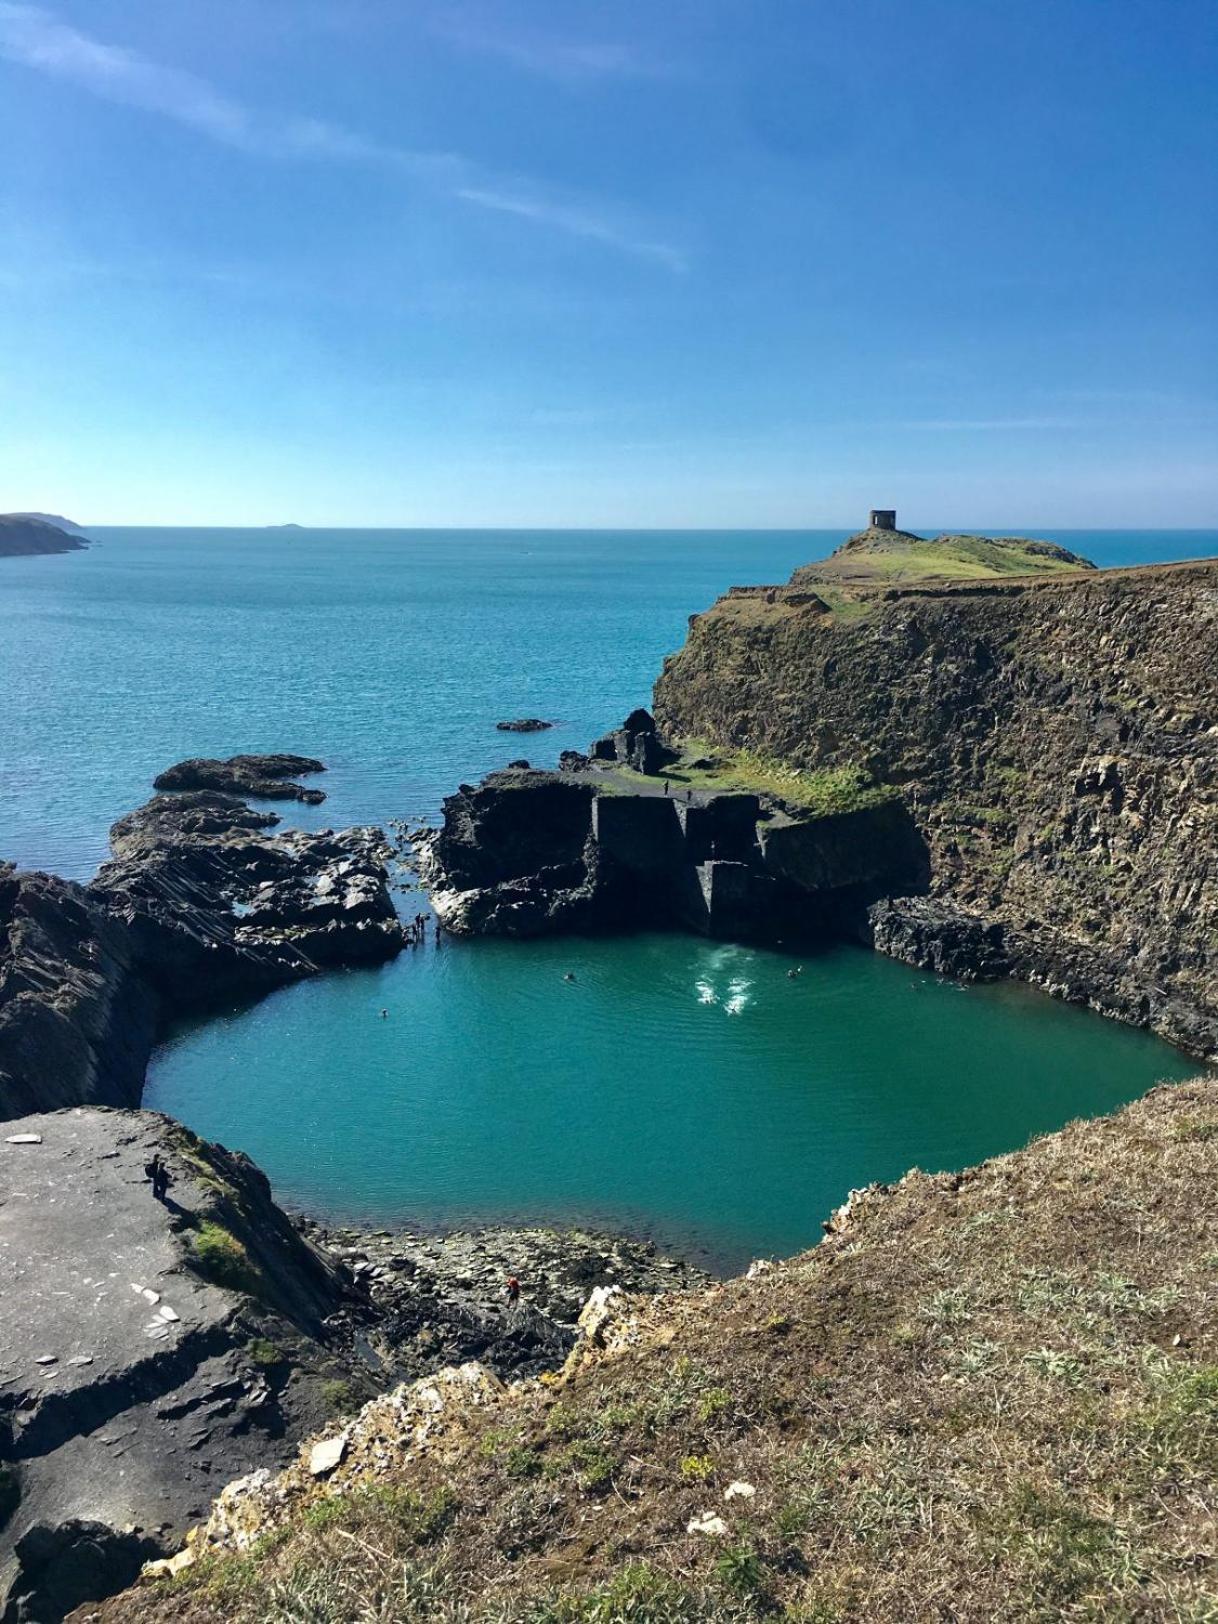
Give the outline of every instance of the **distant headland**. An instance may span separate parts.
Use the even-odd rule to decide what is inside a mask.
[[[0,557],[58,554],[83,549],[89,545],[89,540],[79,526],[62,517],[30,513],[0,514]]]

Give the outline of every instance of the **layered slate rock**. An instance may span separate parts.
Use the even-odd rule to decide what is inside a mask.
[[[0,1132],[0,1507],[0,1618],[50,1624],[76,1605],[108,1594],[132,1580],[143,1561],[174,1549],[220,1485],[235,1476],[284,1466],[301,1438],[389,1386],[476,1358],[507,1380],[560,1366],[575,1341],[577,1319],[590,1290],[612,1284],[642,1292],[707,1281],[696,1271],[658,1255],[649,1243],[549,1230],[484,1231],[443,1237],[331,1230],[286,1216],[274,1202],[266,1177],[245,1157],[204,1141],[166,1118],[149,1112],[80,1108],[19,1118]],[[165,1203],[154,1199],[145,1169],[154,1154],[164,1158],[172,1178]],[[522,1301],[509,1307],[502,1288],[509,1273],[522,1280]]]
[[[342,1269],[302,1238],[273,1203],[265,1177],[245,1158],[204,1142],[169,1120],[150,1113],[79,1109],[18,1119],[0,1137],[0,1448],[11,1511],[0,1530],[0,1615],[6,1620],[55,1620],[80,1602],[106,1595],[133,1578],[144,1559],[171,1548],[228,1474],[290,1459],[295,1441],[331,1413],[325,1383],[350,1371],[339,1350],[327,1348],[326,1322],[348,1295]],[[155,1200],[143,1168],[154,1153],[165,1158],[173,1178],[166,1204]]]
[[[204,791],[156,797],[111,829],[112,858],[88,886],[0,868],[0,1118],[72,1103],[138,1104],[151,1043],[166,1021],[267,992],[330,966],[377,963],[399,952],[403,939],[390,896],[383,838],[376,830],[268,833],[278,820],[227,795]]]
[[[796,572],[796,587],[741,589],[693,619],[684,648],[667,662],[656,688],[656,715],[665,731],[811,772],[862,764],[877,781],[897,787],[929,852],[930,897],[895,891],[858,926],[865,940],[910,962],[968,977],[1014,975],[1157,1032],[1202,1056],[1218,1053],[1218,568],[1214,561],[1097,572],[1077,557],[1041,556],[1039,543],[1019,545],[1048,572],[893,584],[878,578],[851,582],[849,557]],[[968,552],[935,569],[970,565]]]
[[[259,755],[237,755],[226,759],[190,758],[167,769],[155,778],[153,787],[159,790],[209,790],[262,799],[295,799],[308,804],[319,804],[325,800],[325,791],[311,787],[307,788],[294,781],[294,777],[326,771],[324,763],[314,758],[289,754],[263,754]]]
[[[622,773],[595,763],[554,773],[535,770],[493,772],[477,787],[465,786],[445,801],[443,827],[419,846],[420,871],[442,923],[455,933],[530,936],[566,931],[597,932],[650,928],[682,928],[721,938],[760,939],[831,935],[840,932],[842,916],[852,917],[896,886],[909,891],[925,882],[925,849],[899,801],[827,817],[795,816],[753,793],[728,791],[666,792],[662,781],[647,782],[638,772]]]

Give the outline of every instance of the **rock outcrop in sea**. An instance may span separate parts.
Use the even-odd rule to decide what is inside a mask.
[[[377,830],[267,833],[279,820],[216,791],[159,795],[112,826],[110,859],[87,886],[0,864],[0,1118],[79,1103],[137,1105],[152,1044],[166,1021],[252,997],[332,966],[376,963],[397,954],[404,940],[389,890],[385,839]]]
[[[325,771],[324,763],[314,758],[288,754],[245,754],[224,759],[190,758],[165,770],[154,779],[154,788],[161,790],[213,790],[245,797],[268,799],[295,799],[308,804],[319,804],[325,800],[325,791],[293,782],[295,777]]]
[[[479,786],[463,786],[445,801],[443,827],[417,844],[419,868],[443,927],[456,934],[527,936],[567,931],[587,933],[652,928],[682,928],[714,937],[743,940],[808,939],[838,932],[840,919],[894,889],[917,887],[925,871],[925,856],[917,831],[900,801],[890,796],[843,811],[811,816],[748,791],[685,789],[582,760],[565,770],[508,769],[488,775]],[[625,728],[623,750],[637,756],[636,730]]]

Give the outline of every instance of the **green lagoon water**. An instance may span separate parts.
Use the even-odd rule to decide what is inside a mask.
[[[794,982],[783,955],[667,935],[604,941],[430,944],[379,970],[329,975],[172,1036],[153,1061],[145,1103],[256,1157],[285,1201],[336,1216],[385,1224],[579,1220],[632,1229],[725,1267],[816,1242],[823,1219],[852,1186],[919,1166],[952,1168],[1013,1147],[1078,1115],[1105,1111],[1197,1066],[1154,1039],[1014,986],[964,989],[847,947],[810,960]],[[324,532],[105,530],[89,553],[0,564],[0,856],[85,878],[103,857],[108,823],[146,797],[154,772],[185,755],[288,748],[328,760],[323,807],[277,806],[285,820],[309,827],[434,816],[444,792],[523,752],[544,766],[645,702],[663,655],[681,644],[686,618],[731,584],[775,580],[839,542],[844,533]],[[1058,533],[1052,538],[1109,564],[1218,553],[1218,533]],[[553,732],[524,739],[495,732],[495,720],[529,713],[560,719]]]

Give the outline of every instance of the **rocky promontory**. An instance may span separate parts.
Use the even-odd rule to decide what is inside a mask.
[[[659,741],[651,716],[639,710],[615,733],[594,745],[591,758],[574,754],[559,772],[520,768],[491,773],[477,786],[464,785],[445,801],[442,827],[417,843],[419,867],[442,925],[452,933],[523,936],[569,931],[589,933],[650,928],[682,928],[721,938],[763,940],[820,938],[840,931],[839,920],[893,889],[919,886],[926,859],[916,831],[898,797],[870,795],[864,788],[841,804],[813,807],[727,783],[711,767],[695,767]],[[650,776],[631,765],[639,760],[667,762]]]
[[[1013,975],[1159,1033],[1202,1057],[1218,1049],[1218,561],[1101,571],[1047,543],[1025,543],[1014,571],[1002,544],[949,536],[940,544],[870,532],[821,563],[796,571],[790,586],[736,588],[691,622],[685,648],[668,660],[655,689],[656,720],[669,736],[799,783],[856,771],[899,796],[928,852],[926,887],[894,886],[857,921],[858,935],[900,958],[966,978]]]
[[[294,799],[307,804],[321,804],[325,799],[324,791],[294,782],[295,777],[325,771],[325,764],[314,758],[289,754],[245,754],[224,759],[190,758],[165,770],[154,779],[154,788],[161,790],[187,791],[206,790],[262,799]]]
[[[386,844],[377,830],[268,833],[279,820],[216,791],[160,795],[114,824],[110,834],[112,857],[87,886],[0,865],[0,1118],[77,1103],[138,1104],[151,1045],[168,1020],[250,998],[328,967],[379,962],[399,952],[404,940],[389,891]]]
[[[53,522],[48,518],[30,514],[0,514],[0,558],[8,557],[56,554],[82,550],[89,545],[88,540],[74,526],[72,532],[64,528],[61,522]]]

